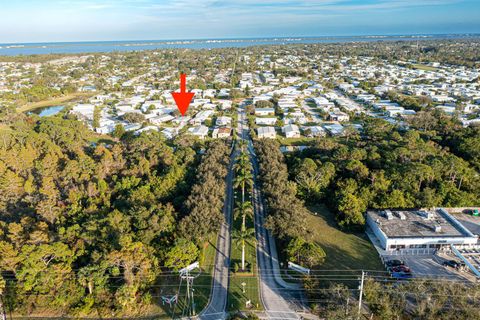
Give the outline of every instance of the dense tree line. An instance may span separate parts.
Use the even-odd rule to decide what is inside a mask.
[[[405,282],[389,281],[389,279],[381,280],[377,276],[373,278],[367,278],[364,284],[364,290],[362,310],[362,314],[370,319],[388,320],[395,319],[419,319],[423,320],[446,319],[466,320],[480,318],[480,305],[475,297],[479,294],[480,287],[476,284],[468,284],[461,282],[422,279]],[[359,294],[358,290],[349,288],[343,284],[332,284],[326,288],[321,288],[319,280],[313,277],[307,277],[304,286],[308,297],[313,300],[312,312],[326,319],[358,319],[358,302]]]
[[[4,304],[8,310],[29,315],[39,312],[46,314],[91,315],[133,314],[144,311],[153,303],[152,294],[161,281],[162,270],[177,269],[196,260],[199,253],[199,242],[207,233],[216,231],[221,219],[221,203],[224,192],[222,185],[226,170],[227,147],[221,141],[208,146],[205,156],[198,156],[199,146],[185,138],[169,143],[158,133],[143,134],[137,137],[127,134],[120,140],[100,140],[80,122],[56,117],[46,118],[7,113],[2,114],[3,127],[0,142],[0,279],[5,281],[5,288],[1,289]],[[182,226],[190,224],[187,232],[177,222],[183,218]],[[200,161],[196,174],[195,169]]]
[[[210,144],[202,161],[197,170],[197,183],[192,187],[192,191],[186,202],[189,213],[181,222],[180,227],[181,233],[184,237],[193,241],[200,241],[204,240],[213,233],[218,231],[222,222],[225,220],[222,211],[225,198],[225,191],[226,189],[225,178],[227,174],[229,159],[230,148],[226,142],[221,140],[216,140]]]
[[[287,244],[285,252],[286,256],[290,261],[294,261],[309,267],[319,265],[325,257],[324,251],[314,243],[309,242],[305,239],[307,210],[301,200],[297,198],[297,190],[296,183],[289,180],[288,171],[284,157],[280,150],[280,146],[277,141],[268,139],[256,140],[254,144],[259,164],[261,185],[265,200],[267,209],[266,227],[281,241]]]
[[[361,225],[365,222],[363,215],[368,208],[408,208],[445,206],[450,207],[480,205],[480,178],[477,170],[469,163],[478,164],[478,159],[468,153],[479,138],[478,129],[467,129],[457,128],[451,131],[444,129],[434,132],[411,128],[407,131],[403,131],[381,119],[365,119],[363,125],[363,130],[361,134],[355,132],[340,138],[327,137],[318,139],[310,149],[290,155],[288,159],[290,179],[296,182],[299,196],[310,203],[325,202],[337,213],[339,222],[343,225]],[[459,140],[452,149],[457,152],[452,152],[445,143]]]

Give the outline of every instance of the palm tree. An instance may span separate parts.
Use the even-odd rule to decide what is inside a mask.
[[[246,227],[246,218],[247,216],[252,217],[253,215],[253,206],[251,202],[250,201],[246,201],[241,203],[237,203],[236,210],[235,208],[235,213],[237,217],[241,215],[242,219],[242,229],[243,231]]]
[[[250,170],[246,169],[248,170],[243,169],[245,170],[240,170],[237,174],[234,181],[234,185],[236,188],[241,187],[242,193],[242,203],[245,202],[245,189],[247,185],[251,187],[253,186],[253,176]]]
[[[245,271],[245,250],[246,242],[248,241],[255,242],[255,230],[252,228],[247,228],[249,229],[242,228],[242,230],[234,230],[232,233],[232,237],[235,242],[242,248],[242,271]]]

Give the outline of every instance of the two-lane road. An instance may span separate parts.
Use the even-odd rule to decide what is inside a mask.
[[[268,230],[264,227],[265,211],[262,197],[257,178],[259,173],[259,168],[255,153],[253,149],[252,141],[249,136],[249,131],[246,120],[245,109],[241,107],[239,111],[239,138],[247,141],[248,145],[248,150],[253,166],[253,174],[254,178],[252,203],[253,202],[255,221],[255,230],[257,241],[257,260],[260,279],[259,278],[261,300],[265,310],[268,319],[300,319],[296,311],[300,309],[303,311],[301,289],[299,285],[286,283],[281,277],[275,242]]]
[[[223,212],[225,217],[225,221],[222,225],[220,231],[217,241],[217,249],[213,273],[213,280],[212,289],[209,302],[206,308],[200,313],[199,318],[203,320],[218,320],[226,318],[226,309],[228,292],[229,278],[230,255],[231,237],[231,230],[233,203],[233,165],[238,152],[234,151],[231,156],[226,183],[226,197]]]

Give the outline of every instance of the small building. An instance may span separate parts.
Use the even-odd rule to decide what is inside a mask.
[[[188,129],[188,132],[193,135],[199,137],[200,139],[204,139],[208,136],[209,128],[203,125],[201,125],[199,126],[193,127]]]
[[[298,126],[293,124],[291,124],[283,127],[282,126],[282,131],[285,135],[286,138],[298,138],[302,135],[300,135],[300,131]]]
[[[342,125],[338,124],[331,124],[327,125],[324,125],[324,129],[332,136],[342,136],[345,129]]]
[[[268,138],[275,139],[276,137],[276,132],[274,127],[260,127],[258,128],[257,129],[257,135],[259,139]]]
[[[373,234],[383,250],[390,251],[395,251],[417,249],[430,249],[434,250],[439,249],[445,246],[455,245],[460,248],[466,246],[476,245],[478,241],[478,235],[477,237],[444,209],[428,210],[395,211],[387,210],[371,210],[366,213],[366,222],[368,227]]]
[[[255,115],[259,116],[263,116],[274,115],[275,113],[275,109],[273,108],[256,108],[255,111]]]
[[[308,127],[303,127],[303,131],[306,136],[309,137],[322,137],[326,136],[326,132],[324,128],[320,126],[312,126]]]
[[[212,133],[212,138],[221,138],[219,139],[229,138],[231,135],[231,128],[223,127],[219,128],[215,128]]]
[[[328,115],[330,121],[344,122],[349,121],[349,115],[341,111],[336,110],[329,113],[329,117]]]
[[[258,125],[275,125],[277,121],[277,118],[275,117],[270,117],[262,118],[256,117],[255,122]]]
[[[148,120],[153,124],[159,124],[166,123],[175,119],[172,115],[168,114],[164,114],[162,115],[161,115],[154,117]]]
[[[216,119],[216,126],[230,126],[232,122],[232,118],[230,117],[225,116],[221,116]]]

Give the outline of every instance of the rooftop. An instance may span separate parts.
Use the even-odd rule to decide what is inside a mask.
[[[385,235],[390,238],[433,237],[468,237],[473,236],[463,225],[441,208],[434,210],[395,211],[387,210],[372,210],[367,212],[367,216],[377,223]]]

